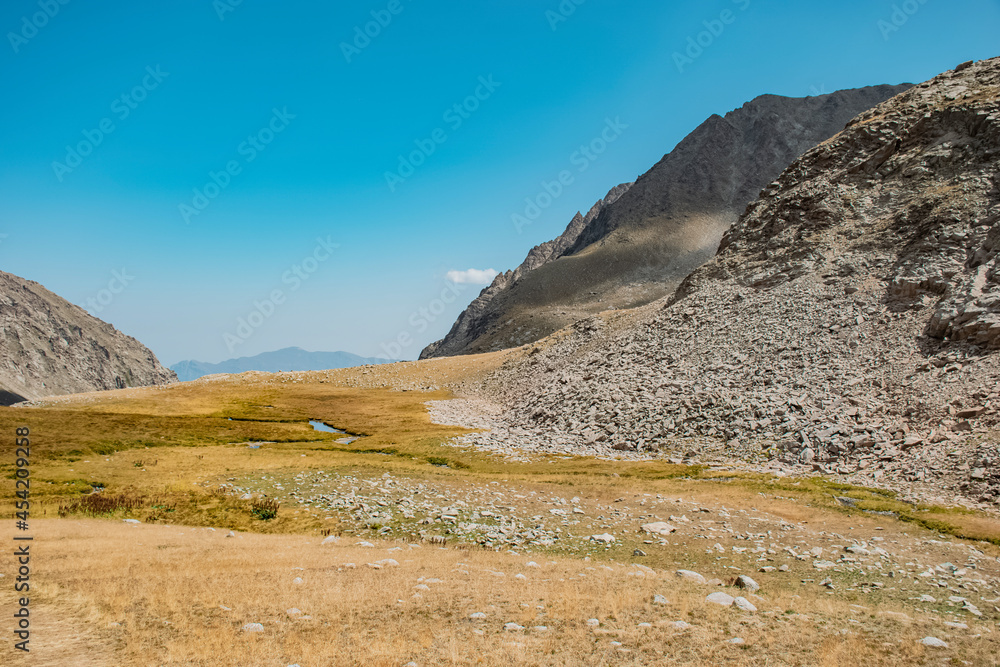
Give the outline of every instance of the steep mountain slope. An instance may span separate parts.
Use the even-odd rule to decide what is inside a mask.
[[[174,373],[163,367],[152,352],[140,343],[34,282],[0,271],[0,398],[0,404],[6,405],[23,400],[61,394],[169,383],[176,380]]]
[[[866,482],[889,479],[955,489],[972,499],[1000,499],[1000,464],[994,443],[1000,396],[1000,58],[960,66],[859,115],[843,132],[806,153],[768,187],[724,237],[717,256],[686,279],[674,295],[634,313],[582,323],[541,344],[535,352],[497,372],[485,390],[504,406],[511,427],[525,429],[518,441],[540,450],[609,453],[613,450],[664,451],[697,458],[718,455],[812,468]],[[485,434],[480,444],[495,446]]]
[[[275,351],[263,353],[255,356],[231,359],[218,363],[210,363],[191,360],[179,362],[169,367],[177,374],[179,381],[190,381],[206,375],[221,373],[235,374],[250,371],[276,372],[283,371],[307,371],[346,368],[370,364],[393,363],[382,358],[368,358],[346,352],[310,352],[298,347],[290,347]]]
[[[731,226],[749,202],[797,156],[841,130],[852,117],[909,87],[904,85],[845,90],[817,97],[797,98],[763,95],[724,116],[712,115],[624,192],[619,185],[582,220],[578,214],[567,230],[572,242],[564,234],[542,261],[514,276],[503,274],[463,313],[447,336],[424,350],[421,358],[503,349],[539,339],[568,324],[606,309],[634,307],[670,294],[680,281],[714,254],[723,232]]]
[[[447,356],[464,353],[469,345],[478,339],[490,337],[490,328],[502,314],[513,315],[512,311],[523,309],[527,304],[517,303],[518,299],[510,296],[511,291],[527,274],[564,255],[568,249],[575,245],[580,235],[595,218],[607,207],[619,199],[633,184],[628,183],[616,186],[601,200],[595,203],[586,215],[576,214],[562,234],[554,240],[535,246],[517,268],[497,275],[492,283],[461,313],[447,336],[443,339],[427,346],[421,353],[420,358]],[[539,318],[532,323],[537,330],[549,333],[564,325],[567,313],[563,312],[556,313],[551,309],[540,309],[531,313],[529,318]],[[549,293],[548,298],[559,296]]]

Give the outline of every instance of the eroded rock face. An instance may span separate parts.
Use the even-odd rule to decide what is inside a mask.
[[[772,184],[723,238],[718,259],[706,276],[735,275],[744,286],[768,287],[826,267],[841,274],[858,273],[857,264],[878,253],[889,253],[894,266],[876,277],[887,282],[886,297],[896,308],[909,309],[935,304],[925,330],[931,338],[968,342],[991,349],[1000,349],[1000,219],[1000,101],[997,94],[1000,78],[995,60],[943,74],[856,118],[845,132],[803,156]]]
[[[714,255],[721,237],[762,188],[805,151],[840,131],[851,118],[910,86],[873,86],[802,99],[764,94],[723,116],[712,115],[634,183],[617,186],[584,216],[578,214],[561,237],[533,249],[518,269],[502,274],[462,313],[447,336],[423,350],[421,358],[498,350],[536,341],[560,328],[608,309],[636,307],[671,294],[683,278]]]
[[[0,272],[0,348],[2,355],[0,366],[0,398],[4,404],[61,394],[169,383],[176,381],[176,374],[161,365],[153,353],[139,342],[33,282],[8,273]]]
[[[534,353],[514,357],[485,384],[483,393],[505,407],[510,431],[525,429],[524,441],[537,451],[579,452],[607,456],[623,450],[705,461],[711,457],[778,462],[795,469],[844,474],[859,482],[895,480],[957,490],[967,497],[1000,498],[1000,470],[989,442],[967,436],[985,432],[1000,421],[1000,355],[996,354],[997,244],[1000,197],[998,169],[1000,162],[1000,58],[942,74],[858,116],[844,131],[803,155],[762,192],[724,237],[717,256],[687,277],[674,295],[635,311],[585,321],[538,345]]]

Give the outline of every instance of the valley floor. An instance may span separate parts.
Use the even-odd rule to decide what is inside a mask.
[[[504,361],[508,353],[341,371],[223,376],[167,387],[72,396],[0,411],[0,430],[29,425],[32,432],[33,633],[30,659],[18,655],[8,634],[0,645],[3,664],[74,665],[573,665],[717,664],[790,665],[995,664],[1000,644],[1000,520],[995,513],[903,501],[892,491],[854,486],[831,479],[653,460],[610,460],[551,452],[502,452],[457,445],[451,440],[475,431],[434,422],[461,405],[450,399]],[[13,512],[12,452],[0,465],[3,507]],[[312,418],[361,437],[354,442],[312,429]],[[10,582],[17,572],[10,557],[0,560],[0,573]],[[4,584],[3,609],[14,609],[14,593]],[[10,545],[14,526],[7,520],[0,532]]]

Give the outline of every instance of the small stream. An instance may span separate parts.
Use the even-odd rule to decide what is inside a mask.
[[[340,444],[350,444],[359,438],[355,436],[351,436],[344,431],[334,428],[323,422],[318,420],[310,420],[309,423],[316,431],[346,435],[347,437],[339,439],[336,442]]]

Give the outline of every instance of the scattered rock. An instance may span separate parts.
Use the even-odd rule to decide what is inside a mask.
[[[677,570],[676,574],[683,579],[699,584],[706,584],[707,582],[704,576],[696,572],[682,569],[683,570]]]
[[[727,607],[731,606],[735,603],[735,598],[723,592],[719,591],[710,594],[705,598],[706,602],[710,602],[716,604]]]

